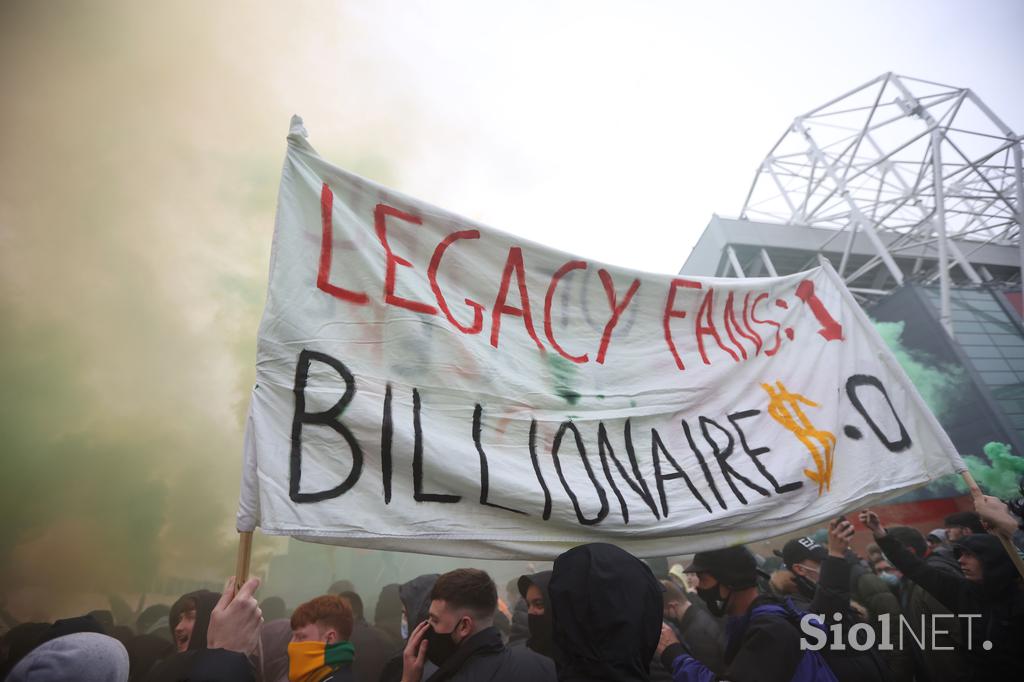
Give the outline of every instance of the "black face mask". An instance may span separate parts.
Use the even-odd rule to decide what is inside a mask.
[[[541,615],[528,615],[528,621],[530,636],[526,646],[537,653],[553,659],[553,622],[551,616],[546,613]]]
[[[452,637],[454,630],[446,633],[439,633],[431,626],[427,631],[424,637],[428,644],[426,658],[440,668],[455,652],[459,646]]]
[[[816,593],[817,588],[817,584],[805,576],[798,575],[794,571],[794,582],[799,593],[804,597],[809,599],[813,599]]]
[[[697,588],[698,595],[705,603],[709,611],[713,616],[720,617],[725,615],[729,597],[721,598],[720,585],[716,585],[711,588]]]

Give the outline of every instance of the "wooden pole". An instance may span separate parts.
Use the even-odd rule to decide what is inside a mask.
[[[1024,561],[1009,538],[1001,529],[993,528],[992,533],[1000,541],[1022,578],[1024,578]],[[976,503],[984,494],[969,471],[965,470],[960,473],[970,490],[972,500]]]
[[[239,531],[239,544],[236,565],[235,578],[235,592],[245,583],[249,576],[252,548],[253,531]]]

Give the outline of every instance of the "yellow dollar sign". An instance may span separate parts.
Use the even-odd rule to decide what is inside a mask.
[[[817,483],[819,496],[825,491],[830,490],[836,437],[833,433],[816,428],[801,408],[801,404],[811,407],[819,407],[819,404],[799,394],[790,392],[781,381],[775,381],[775,388],[769,384],[760,384],[770,397],[768,409],[769,415],[777,422],[795,435],[808,450],[814,461],[817,470],[803,469],[808,478]]]

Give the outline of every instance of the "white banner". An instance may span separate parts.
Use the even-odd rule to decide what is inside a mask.
[[[344,545],[483,558],[552,558],[570,546],[589,541],[611,541],[642,557],[693,552],[793,531],[926,483],[963,466],[951,444],[837,275],[828,267],[779,278],[728,279],[654,275],[588,261],[510,236],[359,178],[322,160],[307,142],[301,119],[295,117],[282,176],[267,301],[258,339],[257,376],[248,419],[238,528]]]

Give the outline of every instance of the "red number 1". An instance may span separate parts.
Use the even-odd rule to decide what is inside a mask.
[[[827,341],[843,339],[843,329],[841,324],[836,321],[826,309],[824,305],[815,293],[813,281],[803,280],[796,289],[796,296],[804,303],[810,307],[812,313],[821,326],[818,332]]]

